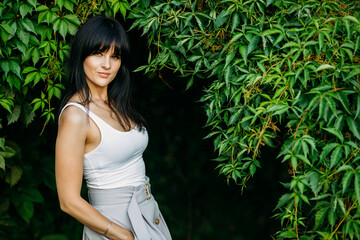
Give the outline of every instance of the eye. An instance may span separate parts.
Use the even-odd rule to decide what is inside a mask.
[[[121,56],[119,55],[114,55],[111,57],[118,60],[121,59]]]
[[[102,52],[98,51],[97,51],[92,54],[95,56],[102,56]]]

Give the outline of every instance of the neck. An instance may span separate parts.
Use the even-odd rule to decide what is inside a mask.
[[[107,102],[108,100],[108,98],[107,89],[105,89],[101,91],[97,90],[93,91],[94,90],[90,89],[90,101],[95,102]]]

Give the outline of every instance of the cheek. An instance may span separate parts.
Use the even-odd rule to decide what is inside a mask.
[[[117,62],[115,65],[115,69],[117,73],[120,69],[121,65],[121,61]]]
[[[93,71],[92,70],[96,69],[96,62],[93,58],[89,57],[85,59],[83,65],[84,70],[85,74],[87,72]]]

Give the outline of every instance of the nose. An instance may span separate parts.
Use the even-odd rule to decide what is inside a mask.
[[[111,66],[110,57],[105,55],[103,58],[102,65],[103,68],[106,69],[110,69]]]

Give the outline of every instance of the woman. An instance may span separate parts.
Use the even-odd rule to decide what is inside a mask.
[[[83,239],[95,240],[100,239],[112,239],[165,240],[172,239],[156,203],[150,191],[149,179],[145,176],[145,167],[142,155],[148,143],[148,138],[144,119],[131,107],[129,99],[129,91],[130,83],[129,72],[126,66],[129,49],[128,42],[124,31],[119,22],[112,18],[97,16],[87,21],[78,31],[74,37],[70,51],[68,70],[68,83],[62,103],[59,118],[59,125],[56,143],[56,158],[55,162],[57,190],[61,209],[84,224]],[[80,196],[83,175],[86,180],[89,192],[89,203]]]

